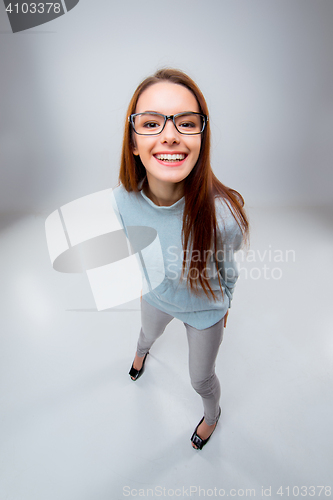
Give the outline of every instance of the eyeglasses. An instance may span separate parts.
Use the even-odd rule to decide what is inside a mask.
[[[143,113],[131,114],[128,119],[133,128],[135,133],[139,135],[158,135],[164,130],[167,120],[171,119],[176,129],[180,134],[189,135],[196,135],[202,133],[208,120],[207,116],[203,114],[194,112],[184,112],[173,115],[165,115],[155,112],[147,112]]]

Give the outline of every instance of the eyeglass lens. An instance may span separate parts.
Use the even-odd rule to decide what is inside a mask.
[[[165,120],[164,115],[143,113],[134,117],[134,126],[135,130],[138,134],[147,135],[159,134],[163,128]],[[202,116],[198,114],[182,114],[174,117],[174,122],[178,131],[183,134],[188,134],[188,135],[201,133],[204,125],[204,120]]]

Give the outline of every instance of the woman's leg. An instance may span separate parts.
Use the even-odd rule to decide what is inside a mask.
[[[161,336],[165,329],[167,325],[174,317],[152,306],[147,302],[143,298],[141,301],[141,322],[142,326],[139,337],[137,345],[137,356],[142,357],[148,352],[150,348],[157,338]]]
[[[198,330],[185,323],[189,347],[189,367],[191,383],[195,390],[202,398],[204,409],[204,418],[207,425],[210,426],[216,423],[219,414],[220,384],[215,372],[215,363],[219,348],[223,338],[223,318],[218,323],[204,330]]]

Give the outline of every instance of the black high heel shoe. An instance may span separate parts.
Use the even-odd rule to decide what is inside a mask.
[[[197,435],[197,430],[200,425],[203,421],[205,417],[202,418],[196,427],[192,435],[191,440],[191,441],[196,447],[197,448],[193,447],[195,449],[201,450],[203,447],[209,440],[213,433],[216,428],[219,419],[221,414],[221,408],[219,408],[219,412],[214,429],[208,438],[204,440]]]
[[[143,361],[142,366],[140,370],[137,370],[133,367],[134,361],[131,368],[129,372],[129,374],[132,380],[136,381],[143,373],[144,371],[144,367],[147,356],[149,354],[149,350],[145,355]]]

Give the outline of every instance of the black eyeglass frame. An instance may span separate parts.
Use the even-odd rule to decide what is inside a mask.
[[[146,136],[160,135],[163,131],[165,127],[167,120],[171,119],[177,131],[178,132],[183,135],[197,135],[202,134],[204,130],[208,121],[208,116],[201,113],[195,112],[184,112],[178,113],[174,115],[164,115],[160,113],[154,112],[146,112],[142,113],[138,113],[132,114],[127,118],[132,127],[134,131],[137,135]],[[164,117],[164,123],[162,129],[157,133],[153,133],[141,134],[136,131],[134,124],[134,118],[140,115],[144,115],[144,114]],[[199,132],[191,133],[181,132],[177,127],[175,122],[175,118],[179,116],[187,116],[190,115],[198,115],[202,117],[203,121],[202,130]]]

